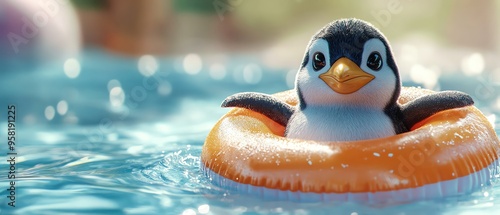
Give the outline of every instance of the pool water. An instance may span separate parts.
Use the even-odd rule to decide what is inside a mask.
[[[469,195],[395,205],[367,205],[348,203],[299,203],[270,201],[240,194],[214,186],[200,173],[200,154],[205,137],[215,123],[228,110],[219,107],[220,103],[226,96],[243,91],[255,91],[267,93],[279,92],[291,88],[293,72],[267,68],[251,56],[231,56],[202,57],[196,55],[162,58],[144,56],[139,59],[132,59],[110,56],[99,50],[86,50],[80,58],[45,66],[34,71],[8,72],[1,74],[2,91],[0,104],[3,109],[0,121],[1,137],[5,140],[7,104],[15,104],[17,112],[16,123],[17,136],[16,149],[16,208],[8,206],[7,190],[9,181],[6,177],[8,169],[7,144],[2,144],[0,184],[2,188],[0,214],[181,214],[185,215],[204,214],[445,214],[500,214],[500,185],[494,177],[491,184]],[[499,109],[496,94],[500,88],[484,73],[482,78],[472,78],[457,71],[439,76],[438,85],[441,90],[452,89],[465,91],[474,97],[478,106],[496,127],[496,132],[500,133],[497,117]],[[403,85],[416,85],[411,79],[407,79]]]

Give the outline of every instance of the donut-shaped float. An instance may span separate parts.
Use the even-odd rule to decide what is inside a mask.
[[[216,185],[242,193],[252,194],[276,200],[288,200],[304,202],[331,201],[347,201],[373,203],[382,202],[403,202],[459,195],[469,193],[491,183],[491,179],[500,173],[499,158],[500,142],[493,128],[485,116],[474,105],[440,112],[418,123],[408,132],[384,138],[349,142],[322,142],[284,138],[284,127],[260,114],[247,109],[235,108],[221,118],[208,135],[203,147],[201,157],[201,167],[205,175]],[[398,102],[402,104],[434,91],[416,88],[403,88]],[[298,103],[292,90],[273,95],[293,105]]]

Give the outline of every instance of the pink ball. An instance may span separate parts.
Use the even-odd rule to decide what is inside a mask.
[[[0,1],[0,62],[2,62],[4,70],[15,69],[19,66],[28,64],[35,67],[56,60],[62,60],[77,55],[80,49],[80,28],[76,13],[68,0],[18,0],[14,1]]]

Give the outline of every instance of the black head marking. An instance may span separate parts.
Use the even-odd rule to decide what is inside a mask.
[[[401,88],[401,83],[398,69],[393,57],[390,45],[384,35],[370,23],[354,18],[350,18],[348,19],[339,19],[328,24],[314,35],[311,40],[323,39],[327,41],[329,45],[330,59],[330,63],[333,65],[340,57],[346,57],[358,65],[362,64],[361,63],[364,45],[369,40],[375,38],[380,39],[386,48],[386,54],[385,58],[388,65],[394,73],[396,80],[395,90],[392,97],[388,102],[384,111],[390,116],[399,115],[392,112],[399,109],[396,101],[400,94]],[[309,63],[309,54],[308,52],[312,43],[310,42],[306,51],[301,67],[301,69]],[[397,119],[393,119],[394,122]]]
[[[394,72],[396,76],[398,85],[400,85],[399,74],[397,66],[393,58],[390,46],[383,34],[371,24],[361,20],[353,18],[343,19],[337,20],[328,24],[314,35],[311,40],[312,41],[319,39],[324,39],[329,43],[330,63],[332,64],[341,57],[347,57],[358,65],[361,65],[362,56],[364,45],[369,39],[376,38],[380,39],[386,48],[386,60],[388,65]],[[301,68],[307,65],[310,57],[308,52],[311,44],[313,44],[310,42],[304,57]],[[397,87],[397,96],[401,87]]]
[[[360,66],[364,45],[369,39],[376,38],[381,40],[387,49],[386,51],[387,55],[386,57],[388,65],[397,74],[398,72],[390,47],[384,35],[372,25],[364,21],[357,19],[352,18],[348,19],[342,19],[331,22],[313,36],[312,40],[319,39],[324,39],[329,43],[330,53],[330,62],[332,64],[341,57],[346,57],[348,58]]]

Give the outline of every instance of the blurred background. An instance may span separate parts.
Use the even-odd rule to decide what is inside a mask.
[[[387,36],[392,45],[404,83],[434,89],[459,89],[471,94],[480,102],[495,103],[494,108],[500,107],[497,89],[500,79],[500,64],[498,58],[500,47],[500,2],[493,0],[422,1],[400,0],[351,1],[255,0],[146,0],[142,1],[128,0],[2,0],[0,4],[0,52],[2,103],[20,103],[22,121],[29,123],[47,123],[92,124],[107,116],[117,117],[126,112],[126,119],[160,120],[158,114],[176,112],[188,99],[213,101],[214,106],[226,96],[239,91],[260,91],[271,93],[292,88],[294,77],[310,37],[325,24],[339,18],[356,17],[373,23]]]
[[[7,209],[6,198],[0,205],[0,214],[219,214],[323,214],[327,211],[338,211],[342,214],[373,214],[373,210],[385,214],[466,214],[475,214],[482,209],[487,214],[498,214],[500,188],[483,187],[482,191],[458,199],[441,200],[383,208],[364,207],[350,204],[342,205],[290,204],[245,197],[214,186],[200,171],[200,156],[206,136],[216,122],[228,109],[220,108],[221,100],[232,94],[245,91],[273,93],[291,89],[309,39],[322,27],[335,19],[354,17],[373,23],[386,35],[392,46],[404,86],[418,86],[435,90],[459,90],[469,93],[499,133],[500,96],[500,0],[457,0],[451,1],[415,0],[314,0],[58,0],[0,0],[0,130],[7,131],[6,105],[16,104],[16,172],[18,206]],[[0,185],[9,185],[8,179],[0,177]],[[8,189],[0,189],[0,196],[7,196]],[[4,153],[0,160],[9,160]]]

